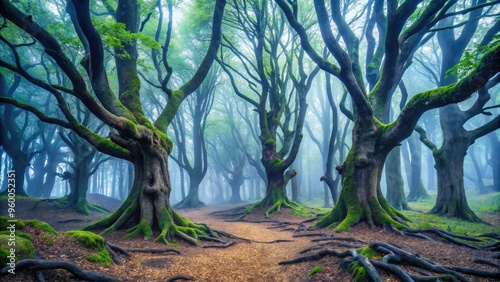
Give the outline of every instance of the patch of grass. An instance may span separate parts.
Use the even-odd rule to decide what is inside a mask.
[[[323,267],[321,266],[317,266],[313,268],[312,268],[309,273],[309,277],[310,276],[316,275],[315,274],[320,272],[323,271]]]
[[[500,232],[500,228],[482,223],[478,223],[465,221],[457,219],[449,218],[413,211],[403,211],[403,214],[408,217],[412,221],[408,222],[410,228],[417,229],[434,228],[438,228],[446,230],[454,233],[461,234],[465,234],[473,236],[491,232]]]
[[[491,213],[500,212],[500,192],[495,192],[497,193],[493,193],[482,195],[477,195],[473,194],[473,195],[468,194],[468,203],[470,208],[475,212],[480,214],[485,213]]]

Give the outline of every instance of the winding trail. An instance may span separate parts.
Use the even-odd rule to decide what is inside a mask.
[[[300,250],[310,245],[310,240],[305,238],[292,238],[291,231],[284,231],[269,228],[271,223],[228,222],[219,217],[212,214],[213,212],[230,209],[230,206],[217,206],[215,207],[205,207],[201,209],[181,210],[181,214],[193,221],[206,223],[212,228],[228,232],[236,236],[257,241],[269,242],[280,239],[287,240],[293,240],[293,242],[286,242],[269,244],[250,242],[240,242],[226,249],[214,249],[188,248],[184,250],[184,255],[177,257],[168,268],[178,274],[195,277],[199,281],[305,281],[307,277],[307,271],[302,278],[297,276],[299,265],[285,266],[279,266],[278,262],[289,259],[294,258]],[[287,215],[286,221],[299,222],[305,219]]]

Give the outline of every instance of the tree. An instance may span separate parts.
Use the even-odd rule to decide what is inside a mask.
[[[98,206],[88,203],[86,197],[89,186],[89,177],[96,172],[100,165],[102,163],[108,160],[109,158],[102,159],[102,155],[98,154],[97,150],[88,144],[88,142],[81,138],[73,132],[71,132],[67,135],[60,133],[61,138],[65,142],[72,152],[73,158],[69,165],[72,168],[58,175],[63,179],[69,181],[70,191],[68,195],[63,197],[58,200],[58,207],[69,207],[74,209],[78,212],[89,216],[91,210],[101,212],[105,211]]]
[[[302,47],[318,66],[340,79],[347,89],[355,106],[351,148],[343,164],[339,169],[342,174],[342,189],[338,203],[330,213],[318,220],[315,227],[325,227],[337,224],[336,230],[349,230],[351,226],[361,221],[366,221],[369,225],[405,227],[401,219],[402,215],[389,205],[381,192],[380,183],[383,165],[390,151],[411,134],[422,114],[431,109],[464,100],[486,84],[490,78],[496,75],[500,69],[500,48],[496,47],[488,52],[474,70],[455,84],[419,93],[409,100],[394,122],[386,124],[379,121],[394,90],[399,83],[404,72],[410,65],[414,52],[433,34],[428,32],[441,20],[450,16],[448,11],[454,1],[433,1],[419,9],[420,1],[387,1],[386,11],[380,16],[381,24],[378,33],[385,33],[383,40],[379,41],[376,56],[367,62],[367,74],[375,73],[377,82],[373,89],[367,92],[361,72],[359,42],[352,29],[340,15],[341,7],[340,1],[332,1],[328,11],[324,0],[314,0],[314,6],[323,42],[337,62],[333,63],[323,59],[313,47],[305,29],[297,19],[293,9],[297,9],[297,2],[293,1],[291,6],[283,0],[275,0],[285,13],[289,23],[296,31],[300,37]],[[334,22],[345,45],[345,50],[334,35],[329,20]],[[384,1],[374,1],[376,5],[383,6]]]
[[[304,52],[297,48],[292,36],[285,27],[285,20],[276,6],[271,1],[235,0],[232,3],[232,15],[228,21],[228,26],[234,28],[234,39],[227,35],[222,45],[234,56],[234,61],[243,67],[238,68],[231,64],[232,58],[221,57],[219,61],[229,78],[236,94],[245,101],[254,107],[259,116],[259,140],[262,147],[260,160],[265,170],[267,182],[266,195],[262,200],[250,207],[248,211],[258,208],[270,207],[265,213],[279,212],[282,206],[293,209],[297,212],[304,213],[301,206],[289,200],[286,194],[286,186],[288,182],[297,172],[293,170],[287,170],[292,164],[296,158],[303,135],[302,131],[304,124],[307,105],[306,96],[311,86],[313,79],[318,72],[318,68],[312,68],[308,76]],[[238,83],[236,79],[241,79],[242,83]],[[240,46],[247,42],[247,47]],[[240,87],[247,84],[248,88]],[[245,52],[249,47],[251,52]]]
[[[462,111],[457,104],[451,104],[439,109],[440,122],[443,133],[443,142],[440,149],[425,137],[425,133],[422,129],[418,129],[422,140],[432,151],[436,164],[438,183],[438,193],[435,205],[429,213],[458,218],[470,221],[480,221],[479,217],[469,208],[466,197],[464,185],[464,159],[468,148],[479,138],[495,130],[500,128],[500,115],[474,130],[467,130],[463,125],[474,117],[486,111],[484,108],[490,97],[488,90],[500,82],[500,78],[496,77],[483,86],[478,92],[478,96],[475,102],[469,109]],[[442,55],[441,68],[439,76],[439,86],[446,86],[452,85],[458,81],[458,73],[452,74],[453,67],[459,63],[459,59],[473,37],[484,9],[478,8],[472,11],[460,34],[456,36],[456,31],[448,27],[454,24],[455,15],[445,18],[438,27],[437,36]],[[494,39],[494,35],[500,31],[500,22],[497,21],[484,36],[480,45],[485,46]],[[479,6],[483,5],[487,1],[472,1]],[[463,62],[469,66],[476,64],[467,60]],[[493,45],[499,46],[498,40]],[[477,52],[481,52],[479,47]]]
[[[211,69],[208,76],[186,103],[188,106],[184,112],[176,116],[172,125],[175,133],[175,137],[177,142],[180,158],[176,158],[173,154],[171,158],[178,164],[180,168],[186,171],[190,180],[188,194],[178,203],[173,207],[178,208],[194,208],[204,206],[203,202],[199,200],[199,187],[201,182],[205,176],[208,168],[208,160],[205,136],[205,130],[208,116],[212,108],[218,79],[218,70]],[[188,128],[185,120],[191,116],[191,130],[185,130]],[[191,142],[186,142],[187,135],[187,131],[191,132]],[[192,156],[191,161],[188,152],[192,152]],[[192,144],[190,148],[188,144]]]
[[[154,122],[147,119],[144,113],[140,99],[141,81],[138,74],[138,38],[146,41],[150,46],[157,47],[159,43],[152,42],[139,32],[140,15],[138,2],[130,0],[119,0],[116,7],[109,7],[107,12],[116,20],[102,23],[100,32],[92,20],[90,10],[90,1],[68,1],[66,8],[81,45],[84,56],[81,62],[83,69],[77,67],[68,57],[57,40],[31,16],[24,13],[9,1],[0,0],[0,14],[10,23],[3,27],[3,32],[14,32],[24,36],[20,29],[36,40],[36,44],[42,47],[56,65],[72,83],[70,88],[55,84],[50,84],[25,70],[17,54],[19,47],[3,38],[3,42],[16,57],[13,63],[0,59],[0,64],[2,68],[20,75],[31,83],[46,91],[57,100],[57,105],[65,119],[46,115],[42,110],[16,99],[1,98],[0,102],[11,104],[34,113],[40,120],[70,129],[100,151],[110,155],[131,161],[134,165],[135,175],[134,184],[128,197],[119,209],[111,216],[86,228],[89,229],[105,228],[106,232],[129,226],[133,226],[128,232],[130,236],[141,235],[148,239],[153,233],[153,229],[159,232],[157,240],[165,243],[178,237],[197,245],[198,239],[209,236],[209,229],[204,225],[197,225],[179,215],[171,207],[169,197],[172,189],[168,167],[168,156],[172,150],[172,143],[166,134],[167,129],[182,101],[197,89],[207,74],[216,55],[220,42],[220,30],[225,4],[225,0],[218,0],[215,4],[210,43],[203,61],[198,67],[190,80],[176,89],[170,89],[168,85],[173,70],[168,63],[168,49],[172,26],[172,2],[167,2],[170,18],[161,55],[163,56],[164,76],[160,76],[162,81],[161,88],[168,97],[168,102]],[[111,128],[108,139],[81,125],[74,116],[71,105],[66,102],[65,96],[78,98],[91,112],[94,116]],[[117,96],[109,84],[108,70],[104,65],[105,51],[101,34],[106,32],[113,52],[118,85]],[[162,2],[158,1],[158,13],[163,10]],[[155,49],[151,52],[160,52]]]

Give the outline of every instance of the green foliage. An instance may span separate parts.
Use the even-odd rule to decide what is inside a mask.
[[[110,48],[117,48],[122,51],[124,51],[119,54],[115,54],[124,58],[130,58],[130,55],[128,53],[124,52],[125,44],[131,44],[137,40],[142,43],[145,47],[153,49],[158,49],[161,47],[160,44],[153,39],[141,33],[134,33],[127,31],[124,23],[119,23],[113,20],[108,18],[103,20],[94,18],[93,22],[96,28],[101,35],[105,44]]]
[[[315,274],[320,272],[323,271],[323,267],[321,266],[317,266],[313,268],[312,268],[309,273],[309,277],[310,276],[316,275]]]
[[[474,48],[469,48],[464,52],[461,61],[447,71],[447,75],[452,75],[459,78],[466,76],[477,67],[479,63],[486,53],[487,53],[491,50],[500,46],[500,34],[494,36],[493,40],[486,45],[481,45],[475,44]]]

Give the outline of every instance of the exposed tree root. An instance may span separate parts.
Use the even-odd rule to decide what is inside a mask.
[[[190,281],[195,279],[193,277],[177,275],[177,276],[170,277],[165,281],[170,282],[181,280],[183,280]]]
[[[37,271],[38,270],[64,269],[72,273],[76,277],[80,279],[91,281],[110,281],[108,282],[118,281],[114,277],[107,275],[85,270],[81,269],[76,265],[72,263],[65,261],[50,260],[36,259],[26,259],[17,262],[15,266],[16,271],[27,270]],[[8,266],[0,269],[0,276],[4,276],[11,273],[8,272],[11,268]]]
[[[336,242],[327,242],[329,243],[325,243],[312,246],[304,249],[299,252],[299,254],[303,254],[311,251],[321,249],[327,246],[334,246],[338,247],[355,249],[359,249],[362,247],[360,246],[351,244]]]
[[[328,242],[309,247],[299,251],[302,254],[317,250],[317,252],[309,255],[301,256],[291,260],[279,262],[282,265],[318,260],[326,256],[334,256],[343,259],[342,264],[352,271],[356,279],[364,279],[356,275],[366,275],[372,281],[382,281],[379,274],[378,269],[391,273],[404,282],[409,281],[470,281],[463,275],[468,275],[492,279],[500,279],[500,271],[492,271],[455,266],[440,265],[424,258],[417,254],[412,253],[394,245],[382,242],[374,242],[369,244],[369,248],[375,253],[362,253],[367,255],[358,254],[368,248],[362,249],[358,246],[354,245],[336,242]],[[484,249],[484,247],[478,247],[459,241],[453,238],[457,238],[473,242],[484,242],[483,240],[473,237],[455,234],[447,231],[436,229],[427,229],[410,232],[431,233],[452,242],[464,247],[478,249]],[[343,238],[335,237],[331,234],[315,233],[306,233],[304,234],[294,234],[293,237],[322,237],[311,240],[312,242],[336,240],[344,241],[361,242],[352,238]],[[495,267],[500,267],[500,263],[482,259],[475,259],[474,262],[489,265]],[[342,252],[331,249],[324,249],[331,246],[337,246],[351,249]],[[412,266],[417,267],[410,272],[397,265],[403,265],[407,268]],[[411,272],[421,273],[425,276],[416,275]],[[500,258],[500,253],[491,257]],[[364,271],[359,271],[360,266],[364,267]],[[380,260],[376,258],[380,256]]]
[[[229,242],[228,242],[222,245],[205,245],[201,247],[203,248],[227,248],[235,244],[235,242],[231,241]]]
[[[165,249],[147,248],[127,248],[126,251],[131,252],[151,253],[172,253],[181,254],[181,252],[177,250],[173,249]]]
[[[104,242],[104,246],[106,250],[115,264],[119,265],[123,265],[122,261],[120,259],[116,253],[112,250],[110,246],[105,243]]]
[[[269,207],[265,213],[266,218],[273,213],[281,213],[281,208],[287,208],[291,209],[293,214],[304,216],[313,216],[315,215],[304,206],[294,202],[290,200],[284,195],[280,193],[277,190],[265,197],[265,198],[246,208],[245,213],[243,216],[257,209],[265,208]]]
[[[116,253],[119,253],[127,257],[130,257],[130,255],[127,251],[120,247],[116,245],[110,243],[106,241],[105,240],[105,245],[106,245],[112,250]]]
[[[467,236],[453,233],[445,230],[434,228],[429,229],[411,230],[407,230],[399,231],[404,235],[417,237],[428,240],[434,240],[430,237],[420,233],[427,233],[432,234],[436,236],[441,239],[444,239],[449,242],[457,245],[467,247],[473,249],[479,250],[496,251],[500,250],[500,244],[499,242],[489,245],[480,247],[478,246],[472,245],[461,240],[465,240],[468,241],[478,243],[485,243],[485,241],[476,237]],[[481,235],[481,237],[488,237],[490,236],[485,236]],[[457,239],[462,239],[458,240]]]

